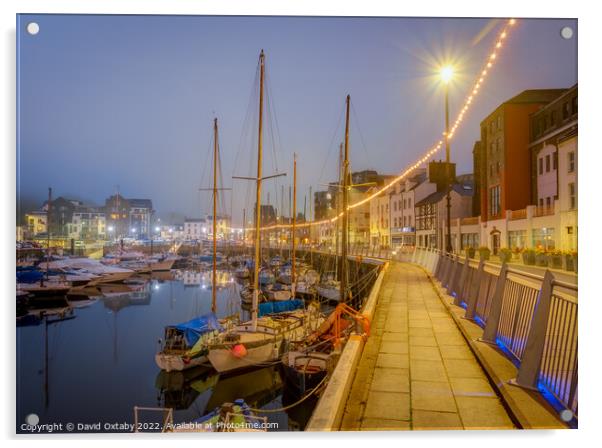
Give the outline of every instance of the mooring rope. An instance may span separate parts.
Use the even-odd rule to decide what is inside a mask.
[[[261,413],[275,413],[285,411],[294,407],[300,404],[308,398],[315,392],[316,392],[318,388],[322,386],[325,381],[328,377],[326,375],[310,392],[305,395],[299,400],[289,405],[280,408],[274,409],[262,409],[250,408],[251,411]]]

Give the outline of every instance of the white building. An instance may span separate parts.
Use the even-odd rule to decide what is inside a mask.
[[[183,236],[185,240],[200,240],[206,238],[208,234],[209,230],[208,225],[206,220],[201,218],[187,218],[184,223],[184,231]]]

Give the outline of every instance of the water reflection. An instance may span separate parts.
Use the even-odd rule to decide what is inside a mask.
[[[251,407],[276,409],[283,407],[283,382],[278,366],[271,366],[236,375],[222,377],[211,369],[202,366],[182,372],[161,372],[153,361],[165,325],[181,322],[209,312],[211,307],[211,289],[202,289],[203,275],[198,286],[186,285],[182,271],[174,274],[156,273],[135,284],[109,285],[103,287],[102,295],[71,302],[76,306],[46,309],[44,314],[32,309],[17,329],[17,431],[27,414],[34,413],[40,417],[40,423],[62,423],[133,422],[133,406],[174,407],[174,422],[183,422],[198,418],[224,402],[244,398]],[[224,273],[219,279],[217,315],[221,317],[240,312],[239,286],[231,280],[231,273]],[[280,431],[289,429],[289,416],[293,427],[304,427],[304,417],[293,413],[288,415],[283,411],[267,414],[270,421],[278,422]]]

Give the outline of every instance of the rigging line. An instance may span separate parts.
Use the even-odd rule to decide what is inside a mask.
[[[318,177],[318,182],[322,182],[325,167],[328,165],[328,161],[332,152],[333,146],[334,141],[341,124],[345,109],[343,104],[341,108],[338,122],[336,127],[333,133],[329,144],[327,148],[327,154],[323,164],[322,163],[322,168]]]
[[[235,161],[239,160],[240,155],[246,135],[245,135],[249,128],[249,120],[252,115],[252,108],[256,103],[255,98],[257,97],[258,83],[260,68],[259,62],[258,61],[256,68],[255,76],[251,87],[244,120],[239,139],[237,151]],[[234,163],[232,171],[232,175],[236,174],[235,172],[236,164]]]
[[[359,123],[359,119],[356,111],[354,106],[354,102],[350,100],[352,112],[352,116],[355,117],[355,128],[357,128],[363,148],[367,158],[367,162],[370,163],[370,158],[361,128]]]

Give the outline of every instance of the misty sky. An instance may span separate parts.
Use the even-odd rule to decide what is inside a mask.
[[[211,185],[210,152],[213,116],[219,119],[223,185],[233,187],[233,193],[225,193],[225,213],[232,207],[235,224],[240,224],[243,206],[252,211],[254,184],[231,180],[232,175],[254,176],[256,168],[257,110],[256,74],[259,51],[265,49],[270,113],[266,114],[264,175],[286,171],[290,176],[266,182],[264,201],[279,206],[281,186],[285,185],[287,200],[292,174],[292,152],[298,152],[298,207],[301,212],[310,184],[315,191],[336,178],[338,145],[344,134],[343,106],[346,93],[352,96],[350,143],[352,170],[371,169],[395,175],[440,138],[444,123],[442,91],[434,76],[442,62],[453,60],[459,73],[451,88],[451,118],[455,117],[502,24],[486,19],[313,18],[255,17],[21,15],[17,25],[18,47],[18,191],[23,199],[44,199],[51,185],[55,194],[76,197],[99,205],[118,188],[125,197],[150,198],[160,217],[168,217],[171,212],[192,217],[209,212],[211,194],[197,190]],[[499,61],[453,140],[451,150],[460,174],[472,171],[472,147],[479,134],[479,122],[500,103],[526,89],[568,87],[577,82],[577,41],[561,39],[560,28],[569,24],[576,30],[576,20],[520,20],[507,41]],[[40,33],[31,37],[24,29],[31,20],[40,24]]]

